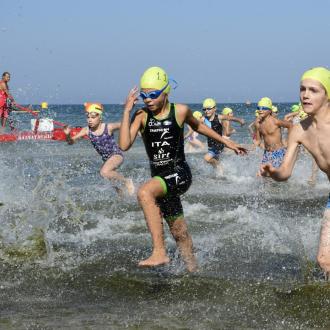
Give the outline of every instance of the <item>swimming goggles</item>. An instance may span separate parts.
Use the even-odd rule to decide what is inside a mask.
[[[203,108],[203,110],[204,112],[214,109],[214,107],[210,108]]]
[[[153,99],[157,99],[168,86],[169,84],[168,82],[163,89],[159,90],[155,90],[148,93],[146,92],[140,91],[140,96],[143,100],[147,98]]]
[[[257,109],[257,110],[262,111],[270,111],[273,110],[267,107],[258,106]]]

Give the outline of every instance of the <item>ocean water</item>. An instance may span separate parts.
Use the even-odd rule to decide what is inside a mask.
[[[324,174],[318,173],[316,186],[309,186],[307,180],[311,171],[311,157],[301,151],[291,179],[283,184],[255,177],[262,151],[253,151],[243,158],[226,151],[223,156],[225,178],[216,177],[210,166],[204,163],[202,153],[187,153],[187,160],[192,169],[193,183],[190,189],[183,197],[183,206],[199,264],[199,272],[190,275],[186,272],[169,232],[165,226],[167,248],[172,261],[168,266],[151,269],[138,269],[137,262],[151,253],[151,240],[140,208],[135,197],[118,197],[110,183],[100,177],[99,171],[102,161],[88,141],[83,140],[70,147],[64,142],[25,141],[0,144],[0,329],[247,329],[295,329],[330,328],[330,289],[315,261],[321,220],[330,187]],[[141,140],[137,139],[135,145],[125,154],[125,161],[120,170],[125,176],[132,177],[138,187],[150,177],[147,158]],[[85,126],[85,117],[81,106],[59,105],[50,107],[48,115],[59,121],[75,126]],[[249,124],[254,118],[254,106],[247,107],[243,104],[231,104],[236,116],[243,117]],[[106,108],[105,121],[115,122],[121,120],[122,106],[109,104]],[[234,125],[237,131],[232,138],[240,143],[251,144],[247,126]],[[31,116],[27,114],[13,114],[16,125],[21,129],[29,129]],[[280,116],[289,111],[289,104],[279,104]],[[199,109],[199,105],[191,104],[193,110]]]

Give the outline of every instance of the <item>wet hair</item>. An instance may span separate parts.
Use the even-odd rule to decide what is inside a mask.
[[[6,77],[4,76],[9,75],[10,77],[10,73],[8,72],[4,72],[2,75],[2,77]]]

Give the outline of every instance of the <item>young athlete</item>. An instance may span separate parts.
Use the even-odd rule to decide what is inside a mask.
[[[101,176],[114,182],[125,185],[129,194],[132,195],[134,192],[134,186],[132,180],[126,178],[121,174],[116,171],[123,162],[123,153],[115,141],[113,134],[114,131],[120,129],[120,123],[109,123],[107,124],[102,122],[102,116],[104,109],[102,105],[98,103],[85,103],[85,108],[87,116],[88,127],[84,127],[79,133],[72,137],[70,135],[71,130],[68,126],[63,129],[67,139],[68,144],[72,145],[77,140],[87,135],[96,151],[100,154],[104,163],[99,171]],[[122,189],[115,185],[114,187],[119,194],[122,194]]]
[[[235,129],[231,127],[231,120],[226,118],[226,116],[233,118],[233,111],[231,108],[227,107],[225,107],[224,109],[223,107],[222,113],[223,117],[222,118],[223,133],[223,137],[228,138],[230,138],[231,135],[237,131]],[[242,125],[244,124],[244,120],[240,118],[237,118],[241,124]]]
[[[319,168],[327,175],[330,181],[330,133],[330,71],[323,67],[318,67],[307,71],[302,75],[300,86],[300,99],[304,110],[309,116],[298,124],[293,126],[289,133],[288,145],[288,149],[283,162],[279,168],[275,168],[271,163],[265,164],[261,167],[261,174],[271,176],[274,180],[281,181],[287,180],[291,176],[294,165],[297,158],[299,144],[302,144],[311,154],[314,158]],[[330,275],[330,195],[325,211],[321,230],[317,260],[327,277]]]
[[[204,124],[213,130],[221,136],[223,135],[223,126],[222,121],[225,120],[238,122],[242,125],[244,125],[244,121],[245,120],[228,115],[221,114],[219,115],[216,113],[217,109],[215,100],[211,98],[208,98],[203,101],[203,110],[205,115]],[[213,166],[217,171],[221,175],[223,175],[223,169],[220,163],[219,158],[224,148],[224,144],[212,138],[208,137],[207,141],[208,145],[208,151],[204,158],[205,161]]]
[[[192,178],[190,169],[185,159],[183,130],[185,122],[199,133],[208,136],[232,149],[238,154],[245,154],[246,150],[230,140],[226,140],[195,118],[187,105],[170,103],[169,98],[170,87],[168,77],[165,71],[158,67],[151,67],[145,71],[140,80],[140,95],[144,102],[144,107],[136,111],[130,123],[130,114],[138,98],[138,88],[134,88],[129,92],[124,109],[119,138],[119,146],[126,151],[132,146],[139,131],[141,132],[150,164],[152,178],[142,185],[138,191],[138,200],[142,208],[152,239],[153,249],[150,257],[140,262],[138,266],[155,266],[165,264],[170,261],[167,255],[164,242],[162,216],[165,219],[175,240],[189,272],[197,268],[195,257],[193,253],[193,245],[184,218],[180,195],[186,192],[190,186]]]
[[[286,150],[282,140],[281,127],[287,128],[289,129],[292,124],[286,121],[280,120],[272,115],[272,102],[270,98],[264,96],[258,103],[258,116],[255,123],[256,131],[256,140],[258,145],[260,145],[263,139],[264,145],[264,154],[262,159],[261,164],[271,162],[274,167],[279,167],[283,160]],[[258,171],[257,175],[260,175],[260,172]]]

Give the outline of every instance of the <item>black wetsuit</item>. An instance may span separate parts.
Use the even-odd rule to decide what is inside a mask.
[[[225,145],[213,139],[208,137],[207,139],[208,145],[208,153],[209,153],[214,157],[212,158],[218,159],[220,154],[223,150]],[[219,119],[217,114],[215,114],[215,118],[211,121],[206,118],[205,123],[208,127],[212,128],[215,132],[222,136],[223,132],[223,127]]]
[[[185,159],[184,148],[183,126],[179,126],[176,120],[175,109],[175,105],[171,103],[168,117],[163,119],[158,119],[154,117],[151,111],[144,109],[147,115],[147,119],[145,125],[142,135],[146,150],[149,158],[152,177],[158,178],[163,186],[165,192],[165,196],[157,199],[159,205],[164,218],[167,220],[178,218],[183,212],[180,195],[186,192],[190,186],[192,177],[189,167]]]

